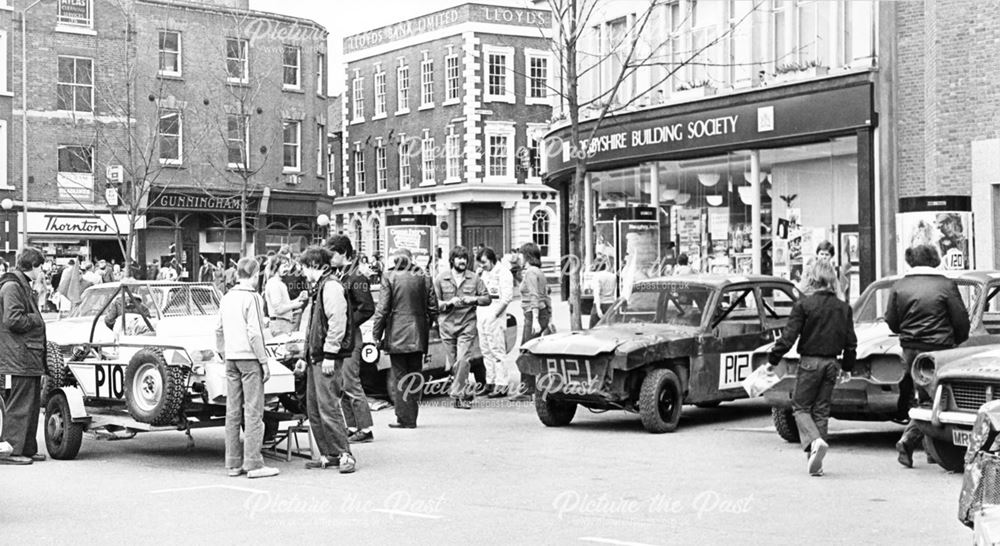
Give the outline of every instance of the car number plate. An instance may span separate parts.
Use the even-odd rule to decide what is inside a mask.
[[[956,429],[952,429],[952,438],[953,444],[957,446],[966,447],[969,445],[971,437],[971,431]]]
[[[547,358],[545,362],[548,376],[548,384],[541,386],[548,392],[571,389],[578,394],[581,388],[588,394],[599,390],[604,378],[606,363],[598,362],[583,358]]]

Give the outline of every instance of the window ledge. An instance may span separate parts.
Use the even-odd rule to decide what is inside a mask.
[[[510,185],[518,183],[515,177],[509,176],[485,176],[483,182],[489,184],[501,184]]]
[[[0,4],[0,11],[13,11],[13,6],[11,5],[4,4]],[[0,189],[4,189],[1,186]]]
[[[387,114],[385,113],[381,113],[383,114],[378,114],[372,117],[371,119],[372,121],[385,119],[387,118]]]
[[[283,167],[282,170],[282,174],[289,175],[297,175],[301,176],[303,174],[301,170],[299,168],[295,168]]]
[[[397,110],[394,114],[395,116],[399,116],[404,115],[410,113],[410,110],[408,109],[404,109],[406,110]]]
[[[449,99],[443,102],[442,105],[445,106],[456,105],[460,104],[460,99],[456,98],[457,99]]]
[[[233,78],[227,78],[226,83],[232,86],[236,86],[249,87],[249,80],[244,80]]]
[[[282,91],[285,92],[293,93],[304,94],[304,90],[303,90],[300,85],[299,87],[287,86],[283,85],[282,87]]]
[[[445,184],[454,184],[461,183],[462,179],[459,177],[455,177],[451,178],[447,178],[442,182]]]
[[[486,95],[483,100],[483,102],[499,102],[503,103],[516,104],[515,97],[511,96],[500,96]]]
[[[18,188],[11,186],[0,185],[0,191],[14,191]]]
[[[363,117],[359,117],[361,118],[356,118],[352,119],[349,123],[349,125],[355,125],[360,124],[365,122],[365,118]]]
[[[175,80],[182,81],[183,77],[182,73],[169,72],[157,71],[157,77],[161,79],[170,80]]]
[[[159,159],[159,163],[161,167],[170,168],[183,168],[183,161],[181,160],[163,159]]]
[[[79,26],[66,25],[62,24],[57,24],[54,30],[57,32],[87,36],[97,36],[97,32],[91,28]]]
[[[0,91],[0,96],[5,97],[10,97],[12,98],[14,96],[13,92],[9,91]]]
[[[430,181],[423,181],[417,186],[420,187],[427,187],[436,186],[436,180],[432,180]]]
[[[525,105],[534,105],[551,106],[551,103],[548,97],[540,98],[533,98],[525,97]]]
[[[379,194],[384,194],[388,193],[388,188],[383,188],[385,189],[378,189],[376,193]]]
[[[433,109],[435,107],[434,103],[429,103],[427,104],[422,104],[418,109],[418,111],[422,111],[429,110]]]

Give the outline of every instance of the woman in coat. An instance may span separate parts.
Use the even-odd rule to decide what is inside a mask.
[[[438,304],[430,275],[412,263],[412,253],[407,249],[398,249],[394,255],[395,261],[393,266],[383,277],[379,301],[372,319],[372,335],[390,357],[393,377],[392,386],[397,422],[388,425],[393,428],[416,428],[418,409],[423,389],[422,367],[427,350],[431,324],[436,320],[438,313]]]
[[[800,358],[792,401],[792,407],[803,449],[808,455],[808,471],[813,476],[823,475],[822,463],[828,448],[826,440],[833,391],[841,369],[849,372],[854,368],[857,341],[854,329],[851,307],[837,296],[837,274],[829,261],[816,260],[806,274],[808,295],[795,302],[787,324],[768,357],[768,371],[777,365],[797,340]],[[843,365],[838,367],[837,358],[843,354]]]
[[[84,289],[83,284],[82,274],[75,260],[70,260],[62,275],[58,288],[58,292],[70,302],[70,311],[75,310],[79,305],[81,301]]]

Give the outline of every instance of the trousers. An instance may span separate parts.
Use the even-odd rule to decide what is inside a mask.
[[[505,361],[506,355],[506,316],[497,319],[492,309],[487,309],[486,316],[480,316],[478,320],[478,328],[480,345],[485,367],[485,376],[486,383],[505,387],[508,383],[508,375]]]
[[[12,375],[10,396],[5,402],[7,410],[5,416],[1,439],[11,445],[13,449],[11,455],[29,457],[38,453],[37,434],[41,395],[41,376],[22,376]]]
[[[257,360],[226,360],[227,388],[225,434],[226,440],[225,459],[227,468],[234,469],[242,468],[248,472],[264,466],[261,451],[263,445],[264,429],[263,417],[264,409],[264,396],[263,373],[261,365]],[[244,439],[240,440],[240,430],[242,424],[244,431]]]
[[[521,342],[522,344],[540,336],[548,328],[551,318],[551,308],[538,309],[538,321],[542,332],[534,333],[532,328],[532,324],[535,311],[526,309],[524,311],[524,317]],[[531,395],[535,393],[536,389],[536,380],[535,376],[522,374],[520,391],[524,394]]]
[[[343,361],[338,360],[336,369],[332,375],[323,375],[320,363],[308,364],[307,369],[307,416],[321,455],[336,460],[342,453],[351,453],[341,402],[342,397],[341,382]]]
[[[832,395],[840,369],[834,357],[823,357],[802,356],[797,372],[795,388],[792,399],[793,414],[798,428],[803,449],[808,451],[812,442],[817,439],[826,439],[828,431],[828,423],[830,416]]]
[[[354,347],[350,357],[343,361],[341,384],[343,392],[342,407],[348,429],[366,429],[373,426],[371,411],[360,379],[361,353],[364,342],[360,329],[355,328],[354,337]]]
[[[424,382],[421,373],[424,360],[424,353],[389,354],[393,375],[391,385],[397,422],[402,425],[415,426],[417,421],[419,405],[423,392]]]
[[[472,324],[457,332],[441,333],[441,340],[445,347],[449,366],[454,376],[450,394],[454,398],[460,398],[466,394],[470,369],[470,359],[472,346],[478,334],[476,326]]]
[[[905,373],[900,385],[900,390],[899,409],[901,413],[907,413],[909,409],[914,403],[914,384],[910,371],[916,356],[923,352],[918,350],[903,348],[903,357],[905,364]],[[912,450],[921,445],[923,440],[923,434],[917,426],[915,421],[909,420],[899,441]]]

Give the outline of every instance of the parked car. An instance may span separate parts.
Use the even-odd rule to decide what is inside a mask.
[[[833,394],[831,415],[837,419],[904,422],[909,418],[907,401],[901,401],[899,385],[906,373],[911,373],[905,366],[897,336],[891,332],[884,319],[886,305],[891,289],[900,276],[891,276],[875,282],[867,288],[853,305],[855,328],[858,340],[857,362],[849,380],[836,384]],[[1000,341],[994,334],[1000,334],[1000,312],[994,311],[997,295],[1000,290],[1000,273],[991,271],[948,271],[942,273],[956,281],[964,302],[970,313],[970,338],[962,347],[970,347]],[[791,410],[791,397],[794,391],[798,354],[793,348],[784,358],[776,371],[783,379],[763,395],[771,403],[773,420],[778,434],[788,442],[799,442],[799,434]]]
[[[628,297],[619,299],[598,324],[589,330],[551,334],[526,343],[518,360],[520,372],[536,375],[539,394],[534,400],[539,419],[547,426],[564,426],[571,422],[579,405],[596,410],[618,409],[638,413],[647,432],[672,432],[677,428],[683,404],[709,407],[748,396],[741,384],[764,359],[754,357],[762,347],[772,342],[784,326],[799,292],[791,282],[776,277],[756,276],[691,275],[637,281]]]

